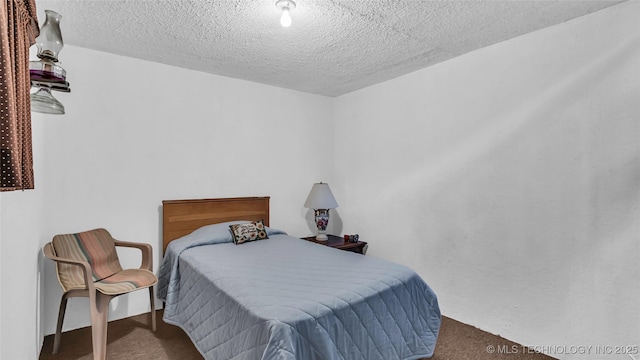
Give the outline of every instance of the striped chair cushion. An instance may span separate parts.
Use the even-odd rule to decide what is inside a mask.
[[[73,234],[68,234],[56,235],[52,241],[53,248],[57,256],[69,259],[85,261],[91,265],[93,282],[102,280],[112,276],[122,270],[118,258],[113,239],[106,229],[96,229],[94,230]],[[57,263],[58,276],[61,284],[65,291],[73,289],[81,289],[85,288],[83,273],[81,267],[62,263]]]
[[[135,290],[152,286],[158,282],[157,277],[150,271],[142,269],[128,269],[117,273],[105,279],[94,283],[97,290],[106,295],[114,295],[126,293]]]

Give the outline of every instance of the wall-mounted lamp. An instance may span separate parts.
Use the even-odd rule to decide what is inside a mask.
[[[290,14],[291,10],[295,9],[296,5],[294,1],[292,0],[278,0],[275,4],[277,8],[281,10],[282,11],[282,15],[280,21],[282,26],[284,27],[288,27],[291,25],[292,21]]]
[[[64,45],[59,25],[62,16],[54,11],[50,10],[45,10],[46,17],[43,25],[40,31],[40,35],[36,39],[36,45],[38,49],[37,57],[41,60],[35,61],[30,61],[30,78],[32,87],[38,89],[35,93],[31,94],[31,110],[37,112],[51,114],[65,114],[64,106],[51,94],[51,90],[66,92],[70,92],[69,84],[66,80],[66,72],[62,67],[58,65],[58,55]]]

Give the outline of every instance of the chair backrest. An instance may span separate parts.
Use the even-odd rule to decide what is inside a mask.
[[[106,278],[122,270],[115,247],[114,240],[106,229],[96,229],[80,233],[55,235],[51,243],[56,256],[69,259],[85,261],[91,265],[93,281],[98,281]],[[58,277],[63,287],[66,291],[76,288],[85,288],[83,273],[81,267],[62,263],[57,263],[57,267]]]

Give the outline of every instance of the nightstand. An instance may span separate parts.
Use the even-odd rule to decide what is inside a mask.
[[[342,250],[349,251],[361,254],[365,254],[367,245],[367,243],[363,241],[355,242],[345,242],[344,238],[342,237],[327,234],[329,240],[325,241],[319,241],[315,239],[315,236],[305,237],[301,239],[319,244]]]

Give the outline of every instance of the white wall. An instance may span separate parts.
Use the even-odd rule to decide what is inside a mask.
[[[41,304],[44,300],[41,296],[42,285],[41,280],[42,265],[39,239],[46,231],[41,227],[42,213],[39,202],[40,193],[28,191],[0,192],[0,277],[0,319],[0,337],[2,343],[0,347],[0,359],[35,359],[42,344],[42,337],[40,329],[40,320]],[[34,168],[38,170],[43,160],[38,155],[42,153],[42,132],[38,131],[39,126],[34,122],[33,142]]]
[[[70,94],[55,94],[66,107],[66,116],[34,114],[33,121],[36,190],[1,194],[2,272],[1,314],[2,359],[36,359],[42,343],[42,335],[54,333],[58,306],[61,293],[52,262],[42,258],[41,247],[56,234],[106,227],[117,239],[151,243],[154,247],[156,269],[161,259],[160,208],[162,199],[244,196],[271,196],[271,225],[299,236],[311,232],[304,220],[308,211],[302,205],[314,181],[331,181],[331,163],[324,165],[313,158],[315,148],[329,149],[328,158],[332,159],[332,99],[158,64],[66,45],[61,55],[72,89]],[[110,320],[148,311],[147,295],[142,292],[117,298],[111,303]],[[87,299],[70,299],[64,330],[90,325]],[[139,266],[139,253],[126,249],[120,253],[125,266]]]
[[[335,152],[336,196],[340,200],[345,233],[357,233],[370,244],[369,254],[404,263],[416,269],[436,290],[444,314],[521,343],[534,346],[577,345],[640,345],[640,160],[640,49],[639,2],[627,2],[600,12],[470,53],[461,57],[338,98],[336,104]],[[551,354],[563,359],[578,358],[584,355]],[[627,355],[605,357],[627,359]]]

